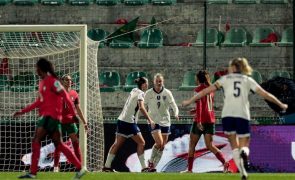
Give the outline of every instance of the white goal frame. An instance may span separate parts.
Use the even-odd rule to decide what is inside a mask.
[[[80,106],[86,120],[87,120],[87,25],[82,24],[80,25],[66,25],[60,24],[62,25],[0,25],[0,33],[3,32],[78,32],[80,35],[80,57],[79,62],[80,80],[80,89],[79,93],[80,99]],[[81,149],[82,157],[82,167],[86,169],[87,167],[87,135],[85,131],[83,123],[80,123],[79,130],[79,144]]]

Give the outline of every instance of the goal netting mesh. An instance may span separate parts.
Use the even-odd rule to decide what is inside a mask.
[[[56,73],[59,77],[65,74],[71,75],[73,82],[72,88],[79,92],[80,88],[80,77],[81,73],[87,73],[87,91],[87,117],[89,128],[86,141],[87,147],[87,170],[94,171],[100,170],[103,164],[104,141],[103,132],[103,122],[100,98],[98,75],[97,57],[98,43],[88,39],[87,42],[87,72],[83,72],[79,70],[80,62],[80,32],[2,32],[0,27],[0,139],[0,171],[21,171],[29,169],[31,161],[31,143],[36,127],[36,123],[38,119],[38,111],[34,110],[18,118],[13,118],[12,114],[34,101],[38,93],[37,89],[39,78],[36,74],[35,69],[35,64],[40,57],[44,57],[50,60],[54,64]],[[41,154],[39,164],[40,170],[52,170],[54,146],[48,136],[42,143]],[[60,164],[61,171],[71,171],[75,170],[73,165],[70,164],[61,153]],[[71,143],[66,135],[63,140],[71,147]]]

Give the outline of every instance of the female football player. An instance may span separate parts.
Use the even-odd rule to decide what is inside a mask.
[[[72,81],[71,76],[69,75],[63,75],[61,79],[64,87],[67,93],[69,94],[70,98],[73,102],[77,111],[77,115],[79,116],[79,119],[76,118],[75,114],[71,114],[68,107],[64,102],[63,106],[62,121],[61,125],[62,129],[62,134],[66,134],[70,137],[76,157],[78,158],[81,163],[82,160],[81,155],[81,151],[79,145],[78,132],[78,128],[76,124],[76,122],[77,124],[80,118],[83,123],[86,131],[88,130],[88,126],[80,107],[79,99],[79,95],[78,94],[75,90],[71,89]],[[54,172],[59,172],[59,167],[60,151],[57,149],[55,149],[54,156]]]
[[[222,119],[223,131],[227,136],[233,150],[233,158],[241,174],[243,180],[247,179],[248,175],[246,170],[249,164],[248,159],[249,154],[250,132],[250,118],[249,101],[248,96],[251,91],[255,92],[267,100],[276,104],[284,111],[288,108],[288,105],[284,104],[271,94],[267,92],[249,76],[247,76],[252,74],[252,69],[249,65],[247,59],[243,58],[235,58],[229,62],[229,74],[224,76],[219,79],[212,85],[203,90],[189,100],[183,101],[182,105],[186,106],[197,100],[218,89],[222,88],[224,93],[224,105],[222,111]]]
[[[195,114],[193,123],[191,128],[190,137],[189,149],[188,158],[188,168],[186,172],[192,172],[193,164],[194,160],[195,148],[202,134],[203,133],[206,146],[216,157],[224,166],[224,172],[227,172],[228,167],[229,163],[225,161],[224,157],[220,150],[213,144],[213,136],[215,133],[215,115],[213,107],[214,97],[214,93],[212,92],[207,95],[196,101],[195,100],[196,105],[195,109],[190,112]],[[200,70],[196,75],[196,82],[198,86],[194,89],[195,96],[202,90],[210,86],[211,85],[209,73],[204,70]]]
[[[148,81],[145,77],[141,77],[135,80],[138,87],[133,89],[130,93],[125,103],[123,110],[118,118],[117,125],[116,138],[114,143],[111,147],[108,154],[103,170],[105,172],[113,172],[115,171],[111,168],[111,164],[117,152],[126,140],[128,138],[130,138],[136,142],[137,146],[137,154],[142,167],[142,172],[149,172],[149,167],[148,169],[145,163],[144,152],[145,141],[142,136],[139,128],[137,124],[139,111],[141,111],[143,115],[147,118],[148,123],[149,123],[153,129],[155,126],[154,122],[148,114],[144,106],[144,93],[148,88]]]
[[[150,128],[151,133],[155,143],[152,149],[152,153],[150,159],[148,160],[149,164],[150,171],[155,171],[156,166],[160,160],[163,153],[164,147],[168,140],[170,132],[170,126],[171,124],[170,119],[170,115],[169,111],[170,107],[174,110],[175,117],[178,121],[178,118],[179,111],[172,94],[169,90],[164,87],[164,79],[163,75],[158,73],[154,77],[154,87],[150,89],[146,92],[145,99],[145,105],[147,106],[149,116],[155,121],[155,128]]]
[[[40,58],[36,64],[36,69],[37,73],[42,79],[39,83],[39,96],[34,103],[28,106],[20,111],[15,113],[14,116],[18,116],[30,111],[36,108],[39,108],[39,112],[40,118],[37,124],[37,128],[34,137],[32,141],[32,159],[31,163],[30,172],[26,174],[19,177],[20,178],[35,178],[38,170],[38,164],[40,155],[41,141],[48,134],[52,139],[56,148],[58,148],[67,158],[71,163],[75,165],[79,172],[77,172],[75,178],[78,179],[83,176],[87,172],[81,168],[81,163],[66,145],[62,142],[61,133],[61,125],[63,105],[63,98],[69,108],[69,111],[73,114],[75,114],[74,106],[68,94],[58,80],[51,62],[44,58]]]

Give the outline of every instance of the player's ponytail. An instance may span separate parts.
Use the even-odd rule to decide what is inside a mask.
[[[53,65],[50,61],[45,58],[41,58],[37,61],[36,65],[40,68],[41,71],[45,73],[49,73],[56,78],[57,78],[57,75],[55,74]]]
[[[196,74],[197,80],[198,78],[199,83],[206,84],[208,86],[212,85],[211,84],[209,73],[205,70],[201,70]]]
[[[140,77],[134,80],[134,81],[137,85],[139,89],[142,89],[142,84],[147,83],[148,82],[147,78],[144,77]]]
[[[248,60],[245,58],[236,58],[230,61],[230,66],[234,66],[236,67],[236,71],[245,75],[251,75],[253,70],[251,66],[248,64]]]

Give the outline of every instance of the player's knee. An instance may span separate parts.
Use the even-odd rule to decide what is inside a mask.
[[[142,142],[138,142],[137,145],[139,147],[140,147],[144,148],[145,146],[145,141],[140,141]]]
[[[162,147],[162,143],[160,142],[155,142],[155,148],[157,149],[161,149]]]
[[[160,148],[160,151],[163,151],[165,147],[165,145],[163,143]]]
[[[213,145],[211,141],[210,143],[206,143],[206,147],[211,151],[213,150]]]

